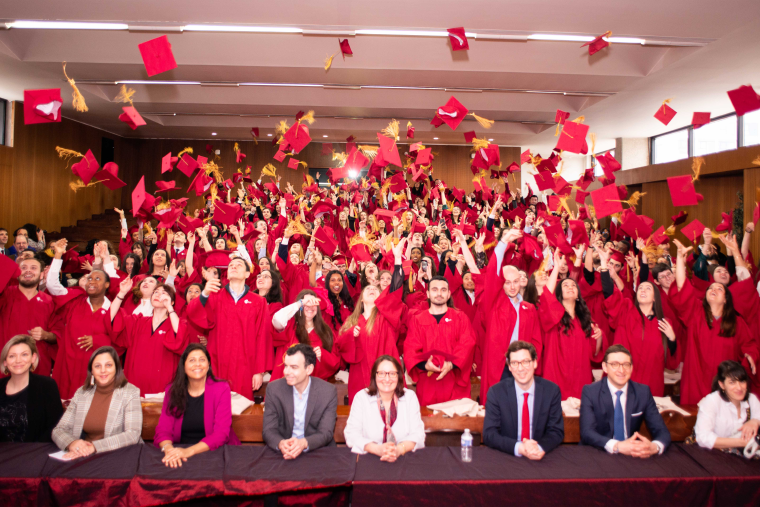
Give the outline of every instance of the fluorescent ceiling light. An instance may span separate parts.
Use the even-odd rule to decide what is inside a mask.
[[[143,84],[147,85],[151,84],[166,85],[199,85],[203,84],[199,81],[173,81],[133,80],[120,80],[115,82],[116,85],[121,84]]]
[[[610,37],[606,39],[611,43],[634,44],[645,44],[646,40],[642,38],[622,37]]]
[[[435,140],[436,140],[440,139],[437,137],[432,138]]]
[[[8,28],[33,29],[53,29],[104,30],[127,30],[129,25],[121,23],[106,23],[84,22],[45,21],[37,21],[20,20],[7,23]]]
[[[586,42],[594,40],[595,37],[587,36],[572,35],[554,34],[546,34],[538,33],[536,34],[532,34],[528,36],[529,40],[559,41],[576,42]]]
[[[408,30],[371,29],[355,30],[356,35],[374,35],[381,36],[385,35],[392,36],[410,36],[433,37],[448,37],[449,33],[445,31]],[[466,37],[475,38],[477,34],[473,32],[465,32]]]
[[[239,84],[239,86],[265,86],[288,87],[322,87],[325,86],[321,84],[303,83],[276,83],[254,82],[244,82]]]
[[[230,25],[202,24],[190,24],[183,27],[185,31],[227,32],[240,32],[263,33],[302,33],[303,29],[292,27],[264,26]]]
[[[494,139],[493,138],[489,138],[488,141],[493,141]]]
[[[323,138],[327,138],[329,136],[327,135],[323,135]]]
[[[211,134],[212,136],[216,136],[218,134],[216,132],[212,132]]]
[[[268,137],[272,137],[274,135],[270,133],[271,134],[267,134]]]

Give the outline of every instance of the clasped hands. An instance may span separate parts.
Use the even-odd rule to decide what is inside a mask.
[[[435,380],[440,380],[446,376],[453,368],[453,363],[450,361],[445,361],[442,368],[436,366],[433,361],[433,356],[430,356],[427,361],[425,365],[425,369],[429,372],[440,372],[440,375]]]
[[[308,448],[308,441],[304,438],[299,439],[292,436],[290,439],[284,439],[279,442],[278,447],[282,454],[284,459],[296,459],[304,450]]]
[[[545,453],[540,447],[536,441],[531,439],[523,438],[518,448],[519,454],[532,460],[540,460],[544,457]]]
[[[632,436],[627,439],[616,444],[617,451],[622,454],[638,458],[648,458],[659,453],[659,447],[654,443],[636,431]]]

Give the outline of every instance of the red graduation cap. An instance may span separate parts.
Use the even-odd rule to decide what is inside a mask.
[[[60,111],[63,101],[62,101],[60,88],[54,89],[24,90],[24,125],[46,123],[61,122],[61,115]]]
[[[521,165],[530,162],[532,158],[530,150],[529,149],[524,152],[521,153],[521,157],[520,158]]]
[[[299,153],[308,145],[311,140],[308,127],[299,123],[295,123],[283,136],[285,140],[289,143],[294,153]]]
[[[582,45],[581,47],[585,47],[588,46],[589,55],[593,55],[602,49],[609,46],[611,44],[605,38],[610,36],[611,32],[608,31],[592,40]]]
[[[0,255],[0,292],[2,292],[7,286],[11,279],[17,279],[20,275],[20,268],[11,257],[4,255]]]
[[[737,116],[743,116],[745,113],[760,109],[760,98],[751,85],[744,85],[736,89],[727,92],[729,97],[736,112]]]
[[[337,209],[335,205],[328,201],[324,200],[320,200],[311,208],[310,213],[316,218],[324,214],[329,213]]]
[[[381,219],[385,221],[390,223],[395,215],[397,214],[393,211],[382,208],[377,208],[373,213],[379,221]]]
[[[616,160],[612,154],[609,151],[599,156],[595,157],[601,166],[604,172],[605,176],[609,179],[615,177],[611,174],[617,171],[622,168],[621,164]]]
[[[328,256],[334,255],[336,250],[338,247],[337,241],[332,237],[328,233],[324,227],[319,227],[314,234],[316,247],[323,253]]]
[[[426,165],[430,164],[432,157],[432,148],[426,148],[418,151],[415,163],[418,165]]]
[[[466,107],[461,104],[453,95],[444,106],[439,107],[436,111],[436,116],[449,126],[453,131],[457,128],[469,111]]]
[[[569,112],[566,112],[559,109],[556,110],[555,119],[555,123],[557,123],[561,125],[564,125],[565,121],[569,118],[570,114]]]
[[[559,249],[564,254],[567,256],[573,255],[574,253],[570,245],[567,241],[567,237],[559,224],[549,225],[545,224],[543,228],[548,242],[552,246]]]
[[[213,267],[220,269],[226,269],[230,262],[230,255],[235,252],[228,250],[214,250],[208,254],[204,264],[206,268]]]
[[[436,128],[440,127],[444,122],[443,119],[436,114],[430,122],[430,124],[434,126]]]
[[[177,64],[172,53],[171,46],[166,35],[165,35],[138,45],[148,76],[153,76],[172,69],[176,68]]]
[[[349,169],[345,167],[340,168],[332,168],[328,169],[327,174],[329,181],[334,184],[343,179],[348,177],[349,173]]]
[[[321,155],[330,155],[333,151],[333,144],[331,143],[322,143],[322,146]]]
[[[557,176],[559,177],[553,178],[555,183],[553,189],[552,189],[556,194],[561,195],[567,195],[571,193],[572,189],[571,185],[561,176]]]
[[[732,229],[733,223],[732,225],[733,219],[733,210],[728,213],[721,213],[722,217],[722,221],[719,225],[715,227],[715,231],[720,232],[730,231]]]
[[[464,132],[464,136],[465,140],[467,143],[471,143],[472,141],[476,136],[476,132],[474,131],[467,131],[469,132]]]
[[[153,213],[152,214],[155,218],[159,220],[158,228],[172,228],[179,217],[182,213],[182,209],[176,208],[165,208],[167,209],[160,210]]]
[[[417,233],[424,233],[426,229],[426,225],[422,222],[414,222],[413,226],[412,227],[412,234]]]
[[[462,27],[458,27],[456,28],[449,28],[447,31],[449,35],[449,39],[451,43],[452,50],[454,51],[469,50],[469,45],[465,33],[465,29]]]
[[[178,217],[177,224],[181,231],[185,233],[186,235],[190,232],[192,232],[199,228],[203,228],[203,221],[200,219],[190,218],[183,214]]]
[[[709,124],[711,120],[711,112],[693,112],[692,125],[694,128],[698,128],[706,124]]]
[[[651,237],[654,244],[659,245],[668,243],[669,239],[665,231],[665,226],[660,226],[657,230],[653,232]]]
[[[195,190],[196,196],[202,196],[210,187],[214,180],[213,178],[205,174],[205,171],[201,170],[202,171],[198,171],[195,177],[192,181],[186,192],[188,194],[191,190]]]
[[[622,212],[622,205],[619,201],[619,194],[615,185],[607,185],[590,193],[596,212],[596,218],[602,218],[617,213]]]
[[[208,162],[208,158],[200,155],[198,155],[197,160],[196,160],[199,166],[202,167]]]
[[[287,155],[284,151],[280,151],[278,150],[274,156],[272,157],[279,162],[281,162],[285,159]]]
[[[651,223],[647,223],[642,217],[633,213],[629,213],[625,220],[620,228],[625,234],[635,240],[640,238],[646,240],[652,235],[652,228]]]
[[[273,182],[268,182],[263,184],[264,188],[274,195],[279,195],[280,191],[276,184]]]
[[[568,220],[568,228],[572,235],[570,239],[570,244],[575,245],[583,244],[589,247],[589,238],[585,228],[584,222],[581,220]]]
[[[673,224],[674,225],[679,225],[685,222],[688,216],[688,213],[682,210],[676,215],[670,217]]]
[[[561,200],[560,202],[559,196],[551,194],[547,196],[547,207],[551,212],[555,212],[559,211],[562,207]]]
[[[406,136],[407,139],[414,139],[414,134],[415,128],[412,126],[408,126]]]
[[[553,176],[550,171],[539,171],[534,177],[539,191],[544,191],[549,190],[553,188],[555,184]]]
[[[588,192],[586,192],[582,190],[576,190],[575,201],[576,203],[580,204],[584,204],[586,198],[591,194]]]
[[[427,175],[424,170],[420,168],[418,171],[415,165],[411,165],[410,168],[410,173],[414,182],[424,181],[427,177]]]
[[[287,165],[289,169],[297,170],[299,166],[300,162],[300,161],[296,159],[291,157],[289,160]]]
[[[252,128],[251,129],[251,133],[254,138],[256,138],[260,137],[259,133],[259,129],[258,127],[254,127]]]
[[[576,183],[582,190],[586,190],[590,184],[594,181],[594,172],[593,168],[585,170],[583,175],[581,177]]]
[[[240,218],[242,218],[244,211],[242,207],[236,203],[225,203],[218,199],[214,204],[214,219],[216,222],[230,226],[236,224]]]
[[[170,152],[162,158],[162,174],[173,171],[174,166],[178,162],[178,158],[171,156],[171,152]]]
[[[113,162],[108,162],[101,171],[96,174],[94,179],[97,181],[102,182],[105,186],[111,190],[115,190],[122,187],[126,186],[125,182],[118,178],[118,166]]]
[[[132,130],[136,130],[140,126],[147,124],[135,108],[130,106],[122,107],[123,113],[119,116],[119,120],[127,124]]]
[[[347,169],[352,169],[358,171],[369,163],[369,159],[359,150],[355,147],[350,151],[345,163],[344,166]]]
[[[704,231],[705,227],[697,218],[690,223],[681,229],[681,233],[685,235],[690,242],[696,243],[699,237],[701,237]]]
[[[187,205],[188,200],[187,196],[182,198],[176,199],[172,199],[169,201],[172,207],[184,209]]]
[[[199,166],[198,162],[194,159],[186,152],[180,159],[177,165],[177,169],[187,176],[190,177],[193,173]]]
[[[358,262],[368,262],[372,260],[371,254],[368,248],[364,243],[358,243],[351,247],[350,248],[350,252],[354,259]]]
[[[680,176],[667,178],[668,185],[673,205],[676,207],[697,205],[704,198],[696,192],[691,175]]]
[[[238,151],[236,154],[236,163],[241,164],[246,157],[246,155],[241,152],[243,151]]]
[[[146,199],[146,193],[145,188],[144,175],[138,183],[132,193],[132,208],[133,216],[137,217],[138,213]]]
[[[214,148],[212,144],[207,144],[205,150],[206,148],[207,153],[211,154],[214,152]]]
[[[353,53],[349,43],[348,39],[339,40],[339,43],[341,52],[344,57],[348,54],[349,55],[353,55]]]
[[[406,180],[402,172],[398,172],[389,178],[390,182],[390,190],[394,193],[400,192],[408,187]]]
[[[589,127],[590,126],[577,122],[569,121],[564,124],[563,130],[560,135],[555,149],[567,151],[571,153],[581,153]]]
[[[377,135],[380,145],[378,151],[378,155],[382,156],[383,160],[391,164],[401,167],[402,165],[398,149],[395,140],[378,133]]]
[[[72,165],[72,172],[77,176],[82,179],[82,181],[86,186],[90,182],[95,174],[101,167],[90,150],[88,150],[82,160]]]
[[[521,170],[521,166],[514,162],[507,167],[507,173],[510,174]]]
[[[658,109],[654,115],[655,118],[665,125],[668,125],[673,118],[676,114],[676,111],[669,106],[666,102],[663,102],[662,106],[658,108]]]
[[[158,189],[155,193],[162,192],[166,192],[172,190],[181,190],[181,188],[176,187],[176,184],[174,180],[170,181],[156,181],[156,185]]]
[[[587,208],[584,206],[579,206],[578,209],[578,219],[581,220],[589,219],[590,218],[588,214]]]

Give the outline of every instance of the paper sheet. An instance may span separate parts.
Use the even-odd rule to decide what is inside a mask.
[[[655,402],[657,406],[659,412],[661,413],[667,410],[672,410],[680,413],[685,416],[691,415],[689,412],[679,407],[672,401],[670,397],[654,397]]]
[[[51,458],[62,461],[70,461],[74,458],[64,458],[64,456],[69,452],[64,450],[49,455]]]
[[[427,407],[435,412],[433,413],[443,412],[446,417],[454,417],[455,415],[475,417],[485,415],[485,408],[479,405],[474,400],[465,398],[466,399],[452,400],[447,402],[430,405]]]
[[[344,384],[348,384],[349,372],[345,370],[339,370],[335,375],[335,379],[340,382]]]
[[[239,394],[233,391],[231,394],[231,405],[232,403],[231,412],[234,415],[240,415],[249,407],[254,404],[252,401]]]
[[[561,402],[562,411],[565,416],[570,417],[579,417],[580,399],[571,397]]]

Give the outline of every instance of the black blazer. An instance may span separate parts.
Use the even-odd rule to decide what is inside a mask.
[[[614,407],[612,395],[609,388],[607,378],[603,379],[583,387],[580,411],[580,436],[582,444],[589,445],[604,449],[605,445],[614,436]],[[628,385],[625,412],[625,421],[628,438],[640,429],[641,425],[645,420],[653,441],[660,441],[666,449],[671,441],[671,436],[657,408],[649,387],[629,380]]]
[[[57,384],[52,378],[34,374],[30,372],[29,377],[27,414],[28,424],[25,442],[52,442],[51,434],[64,412]],[[5,392],[10,377],[0,378],[0,392]]]
[[[304,437],[308,442],[310,452],[325,446],[336,446],[334,439],[334,433],[337,414],[337,391],[334,385],[323,380],[312,376],[306,410],[305,419]],[[275,451],[279,452],[279,441],[291,438],[294,424],[294,411],[293,388],[288,385],[285,378],[281,378],[267,384],[263,426],[263,437],[266,444]]]
[[[518,420],[522,405],[518,405],[516,395],[514,378],[506,378],[490,388],[487,395],[486,412],[483,427],[483,443],[488,446],[510,454],[514,454],[514,449],[519,437],[517,433]],[[534,377],[535,388],[533,408],[533,438],[542,448],[545,452],[549,452],[561,444],[564,438],[564,423],[561,405],[561,392],[558,386],[552,382],[539,377]]]

